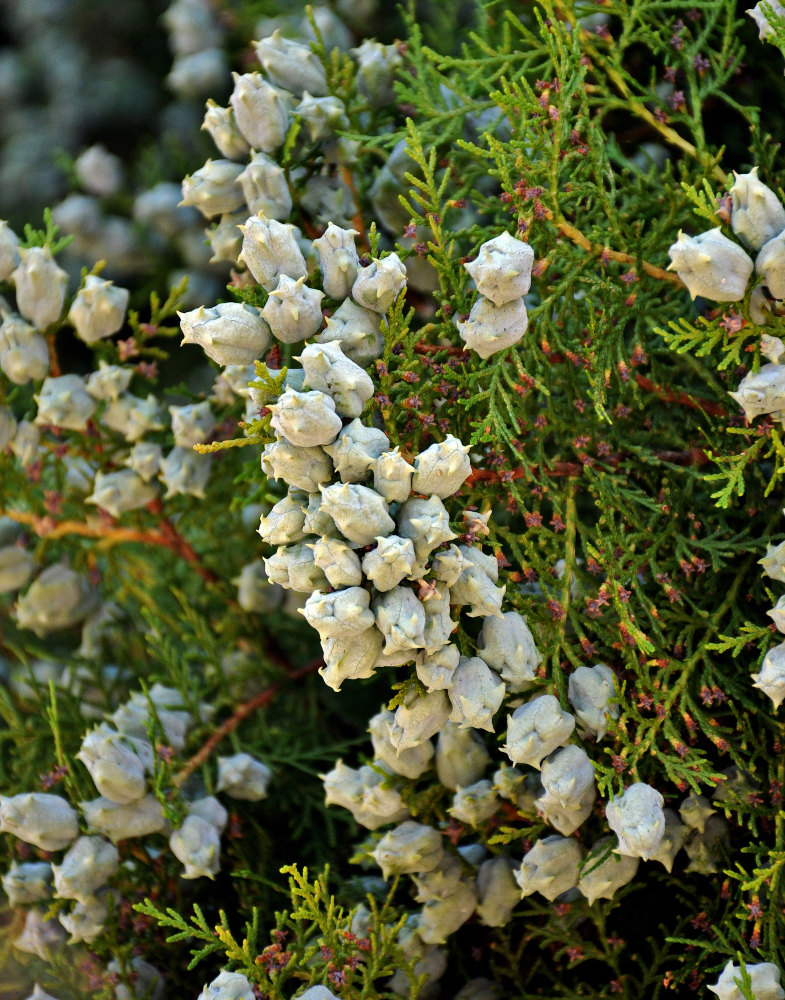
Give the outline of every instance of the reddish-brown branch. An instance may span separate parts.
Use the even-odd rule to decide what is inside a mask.
[[[17,522],[27,526],[41,538],[55,539],[71,534],[98,539],[107,544],[135,542],[162,546],[187,561],[206,582],[216,582],[219,578],[216,574],[202,565],[198,555],[167,518],[161,517],[159,530],[141,530],[116,526],[98,520],[87,522],[71,520],[56,521],[50,516],[41,517],[31,513],[12,510],[0,511],[0,516],[6,516]],[[157,499],[147,505],[153,514],[159,514],[162,510],[161,500]]]
[[[665,402],[676,403],[687,408],[698,410],[712,416],[727,417],[729,412],[719,404],[700,398],[691,396],[685,392],[656,385],[651,379],[636,373],[635,378],[639,387],[648,392],[652,393]]]
[[[230,733],[236,729],[243,720],[260,708],[270,703],[281,688],[283,682],[276,682],[248,701],[240,704],[235,710],[211,735],[204,744],[185,764],[172,781],[179,788],[191,774],[208,760],[219,743]],[[313,673],[325,663],[322,659],[317,659],[290,673],[287,680],[295,682]]]

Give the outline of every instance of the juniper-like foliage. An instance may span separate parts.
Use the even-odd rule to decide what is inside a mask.
[[[362,414],[409,460],[449,434],[470,446],[471,474],[447,505],[457,540],[496,556],[506,610],[524,614],[541,656],[533,693],[555,695],[567,709],[569,680],[578,668],[607,663],[618,680],[607,735],[579,737],[594,767],[600,797],[578,833],[585,876],[611,855],[604,806],[635,783],[649,784],[684,821],[683,843],[670,865],[648,860],[622,889],[592,903],[574,889],[552,902],[537,894],[523,897],[504,926],[487,926],[474,914],[447,938],[439,976],[411,945],[415,896],[404,876],[382,880],[371,856],[386,830],[364,830],[344,809],[325,805],[321,778],[340,758],[355,767],[372,762],[367,720],[425,693],[414,663],[384,668],[333,693],[318,675],[323,653],[294,596],[262,580],[252,601],[243,597],[241,573],[272,550],[255,535],[260,516],[286,495],[285,484],[259,472],[260,449],[275,438],[266,406],[278,398],[303,346],[277,344],[250,370],[218,374],[195,347],[178,347],[181,288],[151,297],[135,290],[123,333],[84,347],[63,317],[44,330],[51,376],[132,366],[129,392],[159,407],[145,440],[168,451],[176,444],[165,407],[210,401],[218,423],[193,449],[211,470],[202,489],[169,490],[116,516],[85,501],[96,476],[126,468],[132,439],[109,416],[114,400],[102,398],[81,430],[43,424],[39,444],[24,454],[18,422],[34,419],[43,380],[0,377],[0,403],[17,423],[0,452],[0,561],[10,547],[30,552],[37,571],[64,562],[102,601],[61,628],[26,628],[18,613],[31,578],[1,594],[0,789],[4,797],[49,790],[76,806],[99,795],[77,754],[87,731],[136,696],[154,754],[147,786],[168,825],[143,838],[122,837],[102,930],[91,939],[33,954],[15,947],[32,904],[52,919],[72,908],[66,899],[11,901],[3,913],[0,995],[22,999],[36,982],[62,1000],[127,996],[142,980],[136,958],[160,970],[168,996],[194,996],[224,968],[244,975],[258,997],[287,1000],[320,983],[344,1000],[384,997],[689,997],[712,986],[729,959],[744,970],[766,961],[784,970],[785,765],[781,713],[751,678],[778,639],[767,613],[781,593],[757,563],[781,537],[785,440],[777,414],[748,422],[728,393],[762,364],[761,337],[781,334],[780,303],[772,302],[764,324],[753,322],[750,295],[730,304],[691,298],[667,256],[679,233],[719,228],[732,239],[732,172],[757,171],[781,199],[784,22],[777,5],[762,5],[773,29],[763,41],[734,0],[492,0],[402,9],[391,99],[371,101],[350,55],[327,49],[316,23],[312,47],[325,71],[327,92],[346,103],[340,136],[354,154],[333,163],[295,117],[277,157],[293,200],[289,220],[311,241],[327,227],[304,195],[309,178],[325,175],[347,186],[362,264],[395,249],[408,267],[409,285],[385,315],[383,354],[367,367],[375,389]],[[506,231],[535,251],[526,331],[513,346],[480,358],[459,336],[478,295],[465,266],[486,242]],[[435,827],[452,850],[472,844],[515,864],[552,830],[533,805],[500,803],[491,817],[472,825],[450,814],[454,794],[429,771],[404,782],[372,763],[415,821]],[[264,763],[272,772],[266,798],[221,798],[229,812],[214,876],[186,880],[167,839],[199,796],[222,795],[216,759],[242,753]],[[262,309],[269,293],[237,266],[222,299]],[[481,740],[499,768],[506,719],[525,699],[513,693]],[[3,833],[0,864],[62,857]],[[479,653],[480,618],[463,617],[451,638],[465,658]],[[44,230],[25,229],[20,246],[63,250],[63,237],[47,214]],[[183,744],[172,749],[172,711],[188,713]],[[258,5],[229,4],[238,34]],[[0,286],[3,320],[13,313],[14,281]],[[251,407],[230,390],[232,377],[256,393]],[[155,698],[155,683],[177,691],[178,704]],[[745,971],[737,995],[759,1000]],[[700,820],[685,818],[696,799]]]

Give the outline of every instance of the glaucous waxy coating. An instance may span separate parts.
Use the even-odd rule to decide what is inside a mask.
[[[556,751],[543,761],[541,768],[541,780],[546,792],[564,806],[568,807],[581,800],[594,785],[595,776],[592,762],[583,748],[571,745]]]
[[[451,545],[436,554],[431,562],[430,568],[431,572],[436,579],[446,583],[448,587],[453,587],[459,580],[464,570],[469,564],[471,560],[464,557],[465,546]]]
[[[290,490],[287,496],[274,505],[267,514],[261,517],[258,533],[264,542],[271,545],[285,545],[301,541],[306,534],[303,528],[308,501],[308,495],[300,491]]]
[[[332,445],[324,445],[324,449],[330,457],[343,483],[362,482],[366,479],[369,471],[380,454],[389,447],[389,440],[384,432],[378,429],[364,425],[359,418],[355,418],[339,432],[337,439]]]
[[[340,999],[327,988],[321,984],[311,987],[300,995],[296,1000],[338,1000]]]
[[[0,547],[0,593],[5,593],[18,591],[27,585],[35,572],[36,563],[32,554],[25,549],[15,545]]]
[[[785,582],[785,542],[782,542],[777,545],[768,545],[766,553],[762,559],[758,560],[758,564],[763,567],[764,574],[770,578],[781,582]]]
[[[365,766],[357,770],[346,767],[340,759],[333,770],[323,776],[326,804],[339,805],[349,810],[357,822],[368,829],[374,830],[381,826],[399,822],[408,815],[408,810],[403,804],[400,793],[396,788],[383,786],[389,782],[391,774],[383,768],[378,760],[371,766]]]
[[[261,466],[264,473],[270,478],[282,480],[290,486],[311,493],[318,493],[320,485],[330,481],[333,475],[333,465],[329,457],[321,447],[304,448],[296,447],[283,439],[265,447],[262,453]]]
[[[668,250],[672,262],[667,269],[675,271],[686,286],[693,299],[699,295],[717,302],[735,302],[743,298],[754,266],[753,261],[740,246],[722,234],[719,227],[690,238],[680,230],[677,241]]]
[[[425,613],[422,603],[409,587],[395,586],[376,597],[372,605],[377,626],[385,638],[384,653],[390,653],[422,648],[424,641]]]
[[[156,397],[150,393],[145,400],[130,393],[125,393],[109,403],[101,418],[102,425],[123,435],[128,442],[136,442],[149,431],[162,429],[163,425]]]
[[[346,542],[338,538],[322,537],[315,542],[313,548],[315,564],[323,570],[331,586],[336,588],[345,587],[359,587],[364,579],[359,557]]]
[[[412,482],[412,491],[430,496],[434,494],[443,500],[457,492],[471,473],[471,465],[468,455],[470,448],[452,435],[447,435],[444,441],[435,443],[417,456],[414,460],[415,471]]]
[[[680,822],[678,814],[671,809],[665,808],[663,811],[665,819],[665,827],[662,839],[656,851],[650,855],[648,860],[660,862],[667,871],[671,872],[675,856],[684,845],[691,832],[689,827]]]
[[[468,658],[462,658],[454,673],[448,693],[452,706],[450,721],[457,723],[464,728],[469,727],[493,732],[493,716],[500,707],[505,693],[505,686],[497,674],[491,670],[479,656]]]
[[[316,342],[322,344],[338,340],[345,355],[361,367],[366,367],[382,355],[384,348],[384,336],[381,330],[381,318],[378,313],[358,305],[348,297],[326,322],[325,329],[315,337]]]
[[[324,97],[314,97],[305,90],[301,102],[294,108],[294,114],[301,118],[305,126],[311,142],[316,143],[331,139],[335,136],[336,130],[348,128],[349,122],[345,112],[345,105],[339,98],[330,96]],[[348,290],[335,295],[325,289],[332,298],[341,298],[348,294]]]
[[[159,479],[167,488],[165,500],[177,494],[187,494],[203,498],[211,467],[212,455],[199,455],[191,449],[175,446],[160,463]]]
[[[19,264],[9,277],[15,286],[17,307],[21,315],[39,329],[45,328],[59,319],[63,310],[68,280],[68,274],[56,264],[49,247],[39,247],[18,248]]]
[[[54,564],[45,569],[19,598],[15,609],[19,627],[32,629],[41,639],[52,632],[68,628],[78,624],[95,611],[98,604],[98,596],[85,577],[62,564]]]
[[[413,875],[412,879],[417,889],[415,900],[423,903],[433,899],[445,899],[453,893],[460,883],[463,872],[459,858],[453,854],[445,853],[441,863],[429,872],[418,875]]]
[[[535,809],[546,823],[551,826],[564,836],[569,836],[577,830],[588,818],[591,814],[597,795],[595,785],[587,786],[580,797],[566,805],[546,790],[533,801]]]
[[[26,468],[35,462],[39,454],[40,436],[40,429],[32,421],[22,420],[18,424],[15,436],[11,444],[11,449],[22,467]]]
[[[449,588],[442,582],[428,582],[429,591],[423,596],[423,605],[426,617],[426,622],[424,630],[424,648],[426,655],[433,654],[449,642],[450,637],[458,625],[450,616],[451,609],[450,594]]]
[[[251,984],[245,976],[239,973],[229,972],[224,970],[211,982],[204,987],[200,996],[199,1000],[255,1000],[255,995]]]
[[[537,769],[540,768],[542,760],[556,749],[566,744],[575,728],[575,719],[570,713],[563,711],[555,696],[546,694],[541,696],[518,708],[508,718],[507,741],[503,749],[514,763],[525,763]]]
[[[119,517],[125,512],[143,507],[158,496],[158,487],[152,483],[147,483],[131,469],[124,469],[110,473],[97,473],[91,495],[85,498],[85,503],[92,503],[106,511],[113,517]]]
[[[40,425],[51,425],[73,430],[84,430],[96,407],[96,401],[87,393],[83,378],[75,374],[45,378],[38,394],[33,397],[39,407],[35,422]]]
[[[276,432],[291,444],[303,448],[317,447],[321,445],[330,445],[335,439],[342,426],[341,419],[335,411],[335,405],[331,396],[319,391],[299,392],[288,388],[279,398],[277,403],[268,405],[272,414],[271,425]]]
[[[322,505],[322,498],[320,493],[313,493],[308,495],[308,503],[305,513],[303,528],[305,534],[337,539],[341,538],[341,534],[331,516]],[[358,546],[350,546],[354,548]]]
[[[476,827],[487,821],[498,810],[499,802],[491,780],[481,779],[471,785],[458,788],[454,794],[452,804],[447,811],[457,820],[465,824]]]
[[[208,159],[202,168],[185,177],[182,183],[182,197],[181,205],[196,207],[206,218],[234,211],[244,204],[244,194],[238,179],[243,170],[243,166],[224,159]]]
[[[68,320],[74,327],[79,338],[89,344],[111,336],[122,328],[124,322],[130,293],[127,289],[115,285],[110,281],[102,279],[95,274],[86,275],[83,287],[78,291],[68,312]]]
[[[67,847],[75,840],[78,834],[77,813],[66,800],[59,796],[40,792],[30,792],[8,797],[0,797],[0,832],[8,833],[45,851],[58,851]]]
[[[274,336],[283,343],[296,343],[310,337],[318,330],[322,320],[322,315],[320,303],[324,293],[306,286],[304,276],[294,279],[282,273],[274,290],[270,292],[267,302],[261,312],[262,317],[268,324]]]
[[[526,332],[528,325],[528,316],[524,300],[519,298],[500,306],[494,305],[490,300],[480,296],[473,306],[467,319],[457,324],[459,334],[467,349],[475,351],[481,358],[486,359],[499,351],[507,348],[520,341]]]
[[[46,339],[36,331],[35,327],[29,324],[20,316],[12,314],[6,317],[0,326],[0,370],[15,384],[24,384],[31,380],[38,380],[44,378],[49,369],[49,352]]]
[[[430,741],[426,740],[414,747],[399,752],[390,739],[390,730],[394,723],[394,713],[384,708],[370,719],[368,727],[375,756],[392,772],[413,780],[419,777],[431,766],[434,755],[434,747]]]
[[[284,224],[261,215],[256,215],[249,218],[245,224],[239,228],[243,235],[242,251],[238,259],[251,273],[254,278],[270,293],[275,289],[282,274],[294,280],[307,277],[307,269],[303,255],[297,242],[295,226],[288,224]]]
[[[611,668],[604,664],[597,664],[591,668],[582,666],[577,668],[568,680],[568,698],[583,732],[601,739],[607,731],[609,720],[618,718],[620,708],[618,703],[611,703],[611,699],[616,697],[616,678]]]
[[[101,795],[113,802],[125,805],[142,798],[146,791],[145,768],[146,758],[151,759],[151,751],[149,743],[116,732],[105,724],[85,735],[77,758],[84,764]]]
[[[748,989],[755,1000],[783,1000],[785,993],[780,983],[780,970],[774,963],[745,964],[745,969],[750,981]],[[743,1000],[744,995],[741,988],[743,981],[741,967],[735,965],[729,959],[715,985],[708,985],[707,988],[722,1000]]]
[[[221,215],[220,219],[204,231],[212,251],[209,263],[213,264],[225,261],[236,267],[242,244],[242,235],[238,227],[247,219],[247,208],[244,212],[242,209],[234,213],[226,213]]]
[[[322,96],[328,93],[324,68],[316,55],[308,45],[286,38],[280,30],[276,29],[273,34],[257,42],[255,47],[258,59],[270,80],[276,85],[302,98],[304,91],[316,96]]]
[[[439,864],[444,853],[439,832],[434,828],[411,821],[406,821],[387,833],[378,843],[373,853],[376,863],[381,867],[384,878],[388,879],[391,875],[429,872]]]
[[[664,833],[663,797],[657,790],[642,782],[637,782],[626,789],[624,793],[607,804],[605,810],[606,818],[610,827],[617,835],[619,842],[616,853],[646,860],[653,854],[657,852]]]
[[[303,366],[305,383],[309,388],[326,392],[334,399],[336,411],[343,417],[359,417],[363,410],[365,403],[373,396],[374,388],[372,380],[361,367],[345,355],[340,340],[308,345],[297,358]]]
[[[404,700],[396,709],[393,723],[389,727],[390,741],[399,753],[418,746],[441,731],[447,722],[450,710],[450,704],[445,691],[436,691],[423,695],[413,692],[409,693]]]
[[[755,272],[761,276],[771,295],[776,299],[785,299],[785,234],[779,233],[767,242],[759,252],[755,262]]]
[[[122,840],[144,836],[164,831],[167,825],[161,805],[151,793],[127,805],[115,803],[102,796],[92,800],[79,803],[81,809],[89,828],[108,837],[115,844]]]
[[[762,40],[768,37],[773,31],[772,27],[763,11],[763,3],[757,2],[754,7],[746,11],[754,20],[759,30],[759,38]],[[779,0],[766,0],[767,6],[771,8],[775,13],[781,17],[785,16],[785,8]]]
[[[756,373],[750,372],[742,379],[737,392],[728,393],[743,409],[747,420],[751,420],[760,415],[772,413],[780,420],[785,413],[785,366],[777,364],[766,364]]]
[[[111,365],[100,359],[98,369],[90,373],[87,377],[85,386],[87,391],[95,400],[117,400],[127,389],[133,375],[133,368],[129,366]]]
[[[210,359],[221,365],[249,365],[263,355],[271,345],[272,337],[269,327],[256,309],[246,303],[222,303],[208,310],[202,306],[189,312],[178,312],[183,336],[182,344],[199,344]]]
[[[485,926],[501,927],[509,923],[513,911],[520,901],[521,893],[515,878],[515,864],[511,858],[502,855],[488,859],[481,864],[477,875],[476,884],[478,895],[477,913],[480,920]]]
[[[243,566],[239,575],[231,581],[238,589],[238,603],[243,610],[263,614],[272,611],[282,603],[284,595],[283,589],[268,580],[263,561],[259,559]]]
[[[754,681],[753,686],[759,689],[771,699],[776,710],[785,698],[785,643],[781,643],[769,649],[764,658],[759,672],[751,675]]]
[[[330,222],[322,236],[313,241],[313,247],[318,253],[324,293],[332,299],[346,299],[350,294],[359,269],[359,260],[354,240],[359,233],[353,229],[343,229]]]
[[[382,259],[374,258],[369,265],[359,271],[352,287],[352,298],[362,306],[382,315],[388,311],[406,285],[406,268],[395,252]]]
[[[291,213],[292,205],[292,198],[283,168],[263,152],[256,152],[238,177],[243,193],[248,212],[253,215],[260,213],[271,219],[286,220]]]
[[[696,829],[701,834],[704,830],[707,820],[714,816],[716,812],[707,798],[692,792],[681,802],[679,813],[683,822],[691,829]]]
[[[95,836],[80,836],[72,845],[59,865],[52,866],[55,894],[59,898],[73,899],[86,903],[90,897],[105,885],[118,869],[119,863],[119,855],[116,847],[105,839]]]
[[[265,569],[271,583],[278,584],[285,589],[310,594],[318,590],[327,590],[329,586],[328,580],[321,569],[315,565],[313,548],[306,543],[300,542],[293,545],[279,547],[275,553],[264,561]]]
[[[413,544],[409,539],[403,539],[396,535],[378,538],[377,546],[364,556],[362,562],[362,570],[379,592],[389,591],[400,583],[411,571],[415,563],[415,556]]]
[[[367,590],[359,586],[323,593],[316,589],[307,601],[302,613],[311,626],[318,631],[321,639],[332,638],[345,638],[365,631],[374,625],[374,616],[369,607],[370,596]]]
[[[749,173],[743,174],[734,173],[735,182],[730,191],[732,206],[731,224],[734,232],[738,235],[753,249],[758,250],[785,229],[785,210],[773,190],[758,179],[756,166]]]
[[[482,244],[475,260],[463,266],[474,280],[480,294],[489,300],[496,306],[501,306],[520,298],[528,292],[531,284],[531,272],[534,259],[534,251],[529,245],[505,232],[499,236]]]
[[[772,609],[766,612],[768,616],[772,618],[774,624],[778,631],[785,634],[785,595],[781,595],[777,602],[776,606]]]
[[[454,604],[468,607],[467,613],[469,617],[501,616],[501,607],[506,587],[496,587],[494,580],[498,578],[498,566],[493,556],[494,572],[489,575],[487,562],[483,562],[483,554],[478,547],[471,548],[459,547],[464,557],[464,566],[457,580],[450,588],[451,599]]]
[[[441,499],[434,495],[427,499],[411,498],[402,504],[397,514],[397,532],[401,537],[412,539],[418,562],[425,561],[432,551],[444,542],[457,538],[456,534],[450,530],[448,513]]]
[[[325,683],[335,691],[339,690],[344,680],[363,679],[372,676],[384,643],[384,638],[377,628],[373,627],[360,634],[343,638],[328,638],[321,643],[326,666],[318,671]]]
[[[345,538],[362,546],[371,545],[380,536],[386,536],[395,528],[395,523],[389,514],[386,501],[373,490],[361,485],[352,483],[320,486],[323,507],[330,515]]]
[[[185,866],[180,876],[185,879],[193,879],[205,876],[212,878],[220,868],[220,833],[211,823],[197,815],[188,815],[178,829],[172,832],[169,838],[169,845],[174,855]]]
[[[52,880],[52,868],[49,862],[18,862],[12,861],[8,870],[2,877],[2,887],[11,907],[17,907],[51,898],[53,893]]]
[[[150,442],[137,442],[131,450],[126,460],[126,465],[146,483],[155,477],[159,471],[163,455],[161,446]]]
[[[400,53],[395,45],[385,45],[373,39],[365,39],[361,45],[350,51],[357,63],[357,90],[374,107],[381,107],[394,101],[395,97],[393,82],[396,73],[403,61]]]
[[[227,811],[217,798],[213,796],[206,796],[193,801],[188,804],[188,814],[199,816],[213,825],[219,833],[223,832],[227,824],[229,815]]]
[[[473,914],[477,906],[477,890],[471,882],[460,882],[455,891],[445,898],[429,900],[424,906],[420,914],[419,936],[428,944],[444,944],[449,936],[455,933]]]
[[[288,127],[288,114],[284,95],[258,72],[239,74],[235,72],[233,76],[234,88],[230,98],[231,107],[234,113],[234,123],[242,138],[254,149],[266,153],[274,153],[283,143]],[[238,150],[231,158],[238,158],[242,155],[236,138],[231,135],[231,149]],[[210,130],[217,144],[218,128]],[[226,130],[226,125],[222,124],[222,136]]]
[[[230,798],[246,801],[259,801],[267,797],[269,784],[272,774],[270,768],[249,754],[242,752],[229,757],[218,757],[218,773],[216,791],[226,793]]]
[[[0,281],[5,281],[9,279],[13,271],[17,266],[20,260],[18,248],[19,238],[5,220],[0,220]]]
[[[481,778],[486,767],[492,759],[475,729],[462,729],[456,724],[448,721],[439,731],[436,750],[436,765],[439,781],[445,787],[453,791],[472,784]]]
[[[221,155],[226,158],[231,160],[244,158],[250,151],[250,144],[239,130],[233,106],[225,107],[219,106],[214,100],[210,99],[206,103],[207,108],[201,128],[209,133]],[[237,87],[237,79],[235,79],[235,90]]]
[[[728,854],[729,846],[729,829],[727,821],[722,816],[714,816],[707,821],[703,833],[694,832],[684,845],[685,850],[691,861],[685,871],[701,874],[715,874],[720,870],[720,866],[727,867],[727,863],[722,864]]]
[[[575,839],[552,835],[539,839],[534,846],[524,855],[520,869],[515,874],[522,898],[537,892],[552,902],[564,892],[577,886],[583,851]]]
[[[24,927],[22,933],[12,941],[15,948],[23,952],[36,955],[44,961],[51,961],[53,951],[63,944],[65,937],[65,932],[58,922],[54,918],[47,921],[37,909],[29,909],[26,914]]]
[[[402,503],[408,498],[411,492],[411,483],[414,469],[400,453],[400,449],[396,446],[392,451],[386,451],[380,454],[375,460],[372,467],[374,479],[374,489],[390,502]]]
[[[460,660],[460,653],[456,645],[448,643],[416,660],[416,675],[429,693],[438,690],[449,690],[455,670]]]
[[[491,616],[484,618],[478,642],[478,651],[489,666],[500,674],[510,692],[516,693],[525,691],[531,687],[535,679],[535,672],[542,659],[535,645],[534,639],[524,617],[516,611],[505,612],[501,617]]]
[[[597,866],[597,858],[606,852],[613,839],[606,837],[595,843],[589,856],[584,863],[586,874],[582,875],[578,882],[577,888],[587,899],[590,906],[598,899],[611,899],[617,890],[631,882],[638,870],[639,858],[622,855],[612,852]]]

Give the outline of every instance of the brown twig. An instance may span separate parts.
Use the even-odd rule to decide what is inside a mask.
[[[98,520],[86,522],[71,520],[56,521],[50,516],[43,517],[30,513],[13,510],[4,510],[0,514],[27,526],[41,538],[56,539],[70,534],[99,539],[106,544],[113,544],[133,542],[158,545],[166,548],[187,561],[206,582],[215,583],[219,578],[214,572],[203,566],[197,553],[166,518],[160,518],[160,530],[141,530],[109,525]],[[153,513],[160,513],[162,506],[159,498],[146,505]]]
[[[281,688],[282,682],[276,682],[248,701],[240,704],[235,710],[210,736],[200,749],[189,758],[173,780],[175,786],[180,787],[191,774],[208,760],[217,746],[226,736],[237,728],[242,721],[258,709],[270,703]],[[287,679],[293,682],[298,681],[314,672],[325,663],[322,659],[317,659],[290,673]]]
[[[680,390],[674,390],[657,385],[646,377],[640,374],[636,374],[635,379],[640,388],[655,395],[666,402],[678,404],[687,408],[698,410],[712,416],[728,417],[728,411],[719,404],[700,398],[692,396]]]
[[[357,210],[352,218],[352,226],[359,234],[362,245],[367,248],[370,247],[365,226],[361,203],[354,181],[351,171],[344,164],[340,168],[341,176],[344,182],[350,190]]]

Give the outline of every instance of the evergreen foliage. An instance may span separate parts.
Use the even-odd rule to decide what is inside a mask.
[[[151,753],[146,789],[166,823],[145,837],[122,837],[103,928],[93,938],[37,956],[13,947],[31,910],[54,919],[73,908],[67,899],[8,904],[1,964],[9,998],[26,996],[34,979],[62,1000],[118,996],[116,984],[139,985],[139,956],[160,970],[169,996],[194,995],[224,968],[244,975],[258,998],[288,1000],[319,984],[345,1000],[395,997],[687,997],[714,984],[729,960],[739,967],[738,997],[764,1000],[751,970],[765,962],[784,970],[785,764],[780,707],[751,683],[778,637],[766,614],[780,596],[775,577],[762,575],[759,560],[781,540],[785,447],[779,410],[748,421],[728,393],[762,366],[761,338],[782,333],[781,302],[754,319],[755,276],[739,302],[693,301],[667,259],[678,232],[733,231],[729,191],[734,174],[754,167],[779,198],[785,21],[775,5],[762,5],[773,29],[763,42],[733,0],[526,0],[469,4],[460,25],[439,5],[401,12],[401,41],[390,54],[394,97],[375,102],[355,56],[312,43],[329,93],[345,103],[338,155],[293,115],[274,159],[282,169],[303,242],[320,236],[327,224],[307,192],[314,177],[346,186],[362,266],[396,251],[408,268],[408,285],[383,316],[384,350],[365,367],[374,385],[359,422],[383,431],[409,463],[450,434],[470,447],[471,474],[444,501],[456,542],[497,563],[506,612],[524,615],[540,657],[529,687],[507,689],[490,731],[473,730],[493,763],[482,772],[495,798],[489,813],[459,817],[455,789],[428,763],[415,778],[392,772],[369,746],[367,721],[383,707],[398,712],[428,697],[419,657],[331,690],[317,674],[327,653],[300,612],[306,595],[283,590],[252,564],[277,550],[256,537],[257,522],[287,495],[285,482],[259,472],[259,451],[277,439],[269,408],[291,384],[303,346],[276,342],[254,365],[223,369],[177,339],[184,286],[148,299],[136,290],[121,334],[78,344],[64,302],[59,320],[43,329],[51,378],[118,366],[130,372],[129,392],[153,408],[143,440],[172,454],[180,447],[166,407],[209,402],[216,425],[184,449],[210,473],[206,483],[163,477],[154,495],[115,512],[88,497],[97,476],[126,469],[135,438],[110,395],[97,399],[81,428],[40,421],[41,440],[25,451],[21,425],[39,412],[43,378],[11,379],[0,333],[0,645],[5,675],[0,697],[0,814],[10,796],[49,790],[75,806],[96,797],[97,780],[77,756],[86,733],[111,713],[136,704]],[[535,807],[539,768],[527,767],[517,800],[501,790],[512,716],[533,695],[551,695],[581,723],[571,741],[591,759],[599,795],[574,837],[583,850],[582,880],[617,864],[604,807],[638,783],[651,787],[682,820],[671,861],[647,860],[607,900],[573,888],[552,902],[539,892],[519,899],[498,926],[473,911],[444,937],[414,943],[420,910],[406,869],[378,877],[388,823],[364,824],[325,800],[323,779],[340,759],[369,768],[379,800],[398,794],[406,817],[434,830],[463,884],[474,886],[480,861],[509,858],[513,866],[555,829]],[[466,347],[462,328],[479,297],[465,265],[502,232],[534,249],[527,331],[515,344],[482,357]],[[5,586],[3,552],[31,554],[36,572],[64,563],[79,574],[88,594],[59,628],[40,623],[61,598],[44,598],[32,629],[20,611],[36,583]],[[187,880],[167,838],[203,796],[217,796],[229,813],[214,871]],[[577,669],[608,664],[616,680],[600,733],[582,719],[571,683]],[[232,797],[217,760],[247,753],[270,769],[266,794]],[[483,658],[485,617],[459,601],[452,641],[464,658]],[[273,294],[236,263],[224,299],[261,311]],[[8,834],[0,835],[0,865],[63,858]],[[21,247],[64,248],[50,212],[41,231],[26,227]],[[8,272],[0,305],[7,323],[19,284]],[[188,713],[179,747],[172,730],[176,713]],[[252,599],[242,590],[245,572],[257,573]],[[314,255],[306,284],[322,288]],[[342,302],[325,296],[320,308],[331,316]],[[413,585],[434,586],[432,569]],[[3,412],[15,423],[3,439]]]

